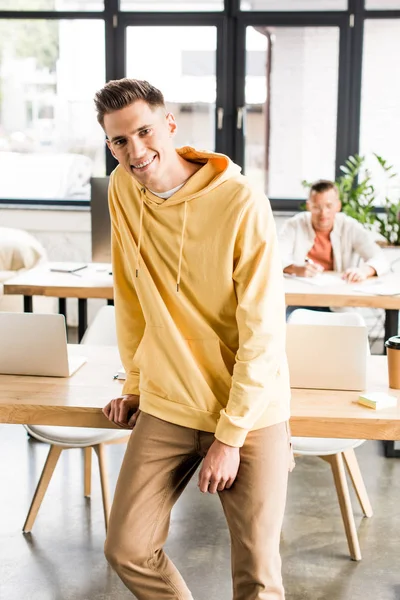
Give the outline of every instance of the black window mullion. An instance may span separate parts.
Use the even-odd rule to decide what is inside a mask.
[[[120,47],[124,42],[123,38],[119,32],[118,21],[119,0],[106,0],[105,5],[105,64],[106,82],[119,78],[118,64],[119,64]],[[109,150],[105,145],[106,159],[106,174],[109,175],[116,167],[118,163]]]
[[[228,92],[229,86],[229,75],[227,70],[227,66],[229,61],[229,54],[227,46],[229,38],[228,22],[225,17],[217,28],[217,44],[216,67],[216,81],[217,85],[216,94],[215,136],[215,148],[217,152],[223,153],[227,153],[229,125],[227,101],[229,96]],[[220,110],[222,113],[220,117]]]
[[[351,74],[349,82],[349,90],[350,94],[349,103],[349,130],[347,152],[347,156],[351,155],[358,154],[359,150],[360,126],[361,113],[362,73],[363,43],[364,17],[364,0],[349,0],[349,6],[351,14],[354,15],[353,27],[351,27],[351,50],[350,65]]]
[[[350,142],[351,136],[351,129],[353,125],[350,115],[350,91],[352,75],[351,44],[351,29],[349,26],[350,22],[349,20],[350,16],[346,15],[340,29],[339,56],[338,91],[337,122],[336,141],[336,149],[335,170],[336,178],[340,173],[340,167],[349,155]]]

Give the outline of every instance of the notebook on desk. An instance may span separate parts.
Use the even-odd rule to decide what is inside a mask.
[[[369,350],[367,328],[363,326],[288,324],[287,328],[286,349],[289,367],[291,388],[346,390],[366,390],[366,367]]]
[[[69,356],[66,335],[65,316],[56,314],[18,313],[0,312],[0,373],[5,374],[68,377],[75,372],[86,362],[86,358],[82,356]]]

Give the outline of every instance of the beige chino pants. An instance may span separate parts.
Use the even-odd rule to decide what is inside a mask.
[[[131,436],[121,469],[114,497],[105,549],[106,558],[131,592],[140,600],[194,600],[192,595],[178,571],[162,549],[168,534],[171,510],[215,439],[213,434],[175,425],[141,412]],[[249,433],[240,452],[241,459],[238,474],[232,488],[219,493],[231,536],[233,600],[284,600],[284,591],[282,583],[279,545],[286,498],[288,471],[291,466],[291,453],[287,423],[282,423]]]

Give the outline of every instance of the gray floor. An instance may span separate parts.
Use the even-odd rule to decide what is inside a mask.
[[[23,535],[21,530],[31,498],[47,454],[47,446],[28,439],[22,426],[0,425],[0,600],[127,600],[132,597],[106,564],[102,550],[105,535],[97,468],[93,471],[93,493],[90,501],[83,498],[82,457],[80,450],[70,450],[63,453],[31,534]],[[359,564],[350,560],[329,466],[318,459],[301,459],[291,475],[287,508],[282,539],[283,571],[288,600],[394,600],[400,598],[400,459],[384,459],[380,442],[366,442],[357,452],[375,514],[372,519],[363,519],[357,502],[353,502],[363,557]],[[196,600],[229,600],[231,596],[229,569],[229,538],[217,497],[201,495],[193,481],[176,507],[173,516],[167,550],[178,566],[189,585]],[[120,445],[108,447],[110,483],[114,487],[124,449]]]

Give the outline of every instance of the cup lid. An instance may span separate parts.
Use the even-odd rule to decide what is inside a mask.
[[[398,349],[400,350],[400,336],[392,336],[385,342],[385,346],[389,348]]]

